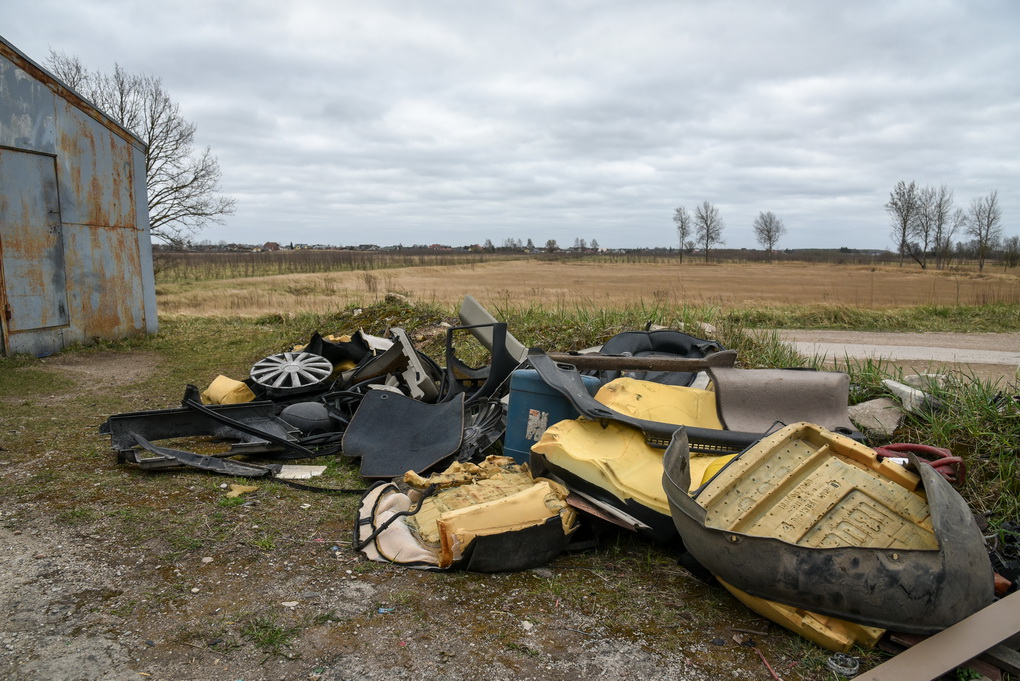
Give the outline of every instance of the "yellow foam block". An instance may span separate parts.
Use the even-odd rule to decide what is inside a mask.
[[[597,401],[614,410],[632,417],[665,423],[719,430],[724,428],[718,416],[715,392],[687,387],[666,385],[629,378],[621,378],[612,381],[601,387],[595,397]]]
[[[885,632],[885,629],[866,626],[753,596],[719,579],[718,581],[739,600],[756,613],[798,634],[824,648],[838,652],[848,652],[854,644],[868,648],[873,647]]]
[[[558,422],[546,430],[539,442],[532,447],[532,451],[544,456],[548,462],[611,493],[622,501],[629,499],[665,515],[670,516],[670,509],[662,484],[663,467],[662,460],[663,450],[652,447],[646,443],[643,433],[637,429],[610,423],[604,429],[600,423],[584,420]],[[690,461],[692,486],[698,485],[721,467],[733,455],[717,456],[693,456]]]
[[[212,382],[208,388],[200,394],[203,404],[233,404],[249,402],[255,400],[255,395],[245,383],[220,374]]]

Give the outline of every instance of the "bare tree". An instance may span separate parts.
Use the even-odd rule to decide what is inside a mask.
[[[951,253],[951,242],[961,225],[962,211],[954,210],[954,193],[944,184],[937,188],[929,186],[917,189],[915,195],[914,210],[909,219],[908,234],[905,250],[923,269],[927,269],[929,254],[935,255],[936,268],[940,269],[947,264]]]
[[[986,197],[979,197],[974,199],[971,204],[966,226],[965,233],[974,238],[979,264],[979,271],[983,271],[985,260],[998,243],[1001,237],[1001,224],[1002,214],[997,197],[997,191],[993,191]]]
[[[772,211],[760,212],[758,217],[754,220],[753,227],[756,239],[761,246],[767,249],[769,261],[772,259],[774,248],[782,236],[786,234],[786,228],[783,222]]]
[[[210,222],[222,222],[223,217],[234,212],[235,200],[220,193],[221,170],[210,149],[196,150],[194,144],[196,125],[182,117],[179,107],[163,88],[161,79],[148,75],[129,74],[116,63],[112,74],[87,70],[77,57],[51,50],[46,64],[54,74],[143,141],[146,145],[146,181],[150,230],[151,235],[169,244],[181,245]]]
[[[965,222],[965,213],[960,209],[954,207],[954,193],[944,184],[934,193],[934,201],[931,208],[932,224],[931,246],[934,254],[937,269],[942,269],[948,265],[952,254],[952,241]]]
[[[885,205],[886,210],[892,218],[893,228],[891,236],[900,254],[900,265],[902,268],[904,257],[910,250],[911,229],[917,209],[918,197],[918,191],[916,185],[913,181],[908,185],[900,180],[890,194],[890,199]]]
[[[917,190],[915,209],[909,228],[908,253],[923,269],[927,269],[927,259],[929,250],[933,242],[938,218],[938,209],[937,192],[932,186],[926,186]]]
[[[558,251],[559,249],[557,241],[554,239],[549,239],[545,244],[545,249],[548,253],[552,253]]]
[[[676,230],[679,246],[680,263],[682,264],[685,245],[690,241],[693,231],[691,216],[685,207],[682,206],[675,209],[673,219],[676,224]]]
[[[721,218],[719,209],[708,201],[705,201],[696,208],[694,219],[697,234],[696,238],[698,242],[705,250],[705,260],[708,261],[710,248],[715,245],[725,243],[722,237],[722,231],[725,226]]]
[[[937,266],[941,269],[947,268],[952,261],[955,250],[953,247],[953,239],[966,228],[967,220],[967,213],[961,208],[953,208],[950,214],[945,237],[937,242]]]
[[[1014,235],[1007,238],[1003,241],[1003,252],[1004,269],[1015,268],[1020,264],[1020,237]]]

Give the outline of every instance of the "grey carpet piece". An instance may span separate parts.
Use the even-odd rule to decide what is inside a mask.
[[[787,369],[745,369],[712,367],[707,370],[716,390],[719,418],[727,430],[764,433],[772,429],[776,422],[787,424],[804,421],[822,426],[830,430],[855,430],[848,416],[849,378],[846,373]]]
[[[343,436],[343,453],[347,456],[361,458],[360,474],[367,478],[387,478],[398,477],[410,470],[422,473],[456,453],[461,445],[464,427],[464,399],[461,393],[447,403],[429,404],[387,391],[370,390],[364,398]]]

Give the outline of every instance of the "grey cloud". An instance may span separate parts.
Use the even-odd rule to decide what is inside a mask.
[[[956,190],[959,205],[998,188],[1009,231],[1020,208],[1020,82],[1013,74],[1020,50],[1014,35],[1020,8],[1007,0],[974,5],[963,0],[833,3],[725,1],[711,3],[566,1],[489,4],[450,2],[298,3],[240,2],[145,4],[112,0],[68,5],[51,0],[8,0],[0,8],[5,37],[40,62],[50,46],[77,55],[92,67],[107,68],[114,63],[159,75],[222,163],[225,189],[238,198],[238,213],[205,235],[214,240],[282,240],[284,230],[300,230],[305,241],[464,242],[493,238],[596,238],[605,246],[672,245],[672,208],[709,199],[722,207],[729,246],[754,246],[749,224],[760,210],[775,210],[791,229],[782,246],[840,246],[851,233],[862,247],[889,247],[888,219],[881,207],[896,180],[945,183]]]

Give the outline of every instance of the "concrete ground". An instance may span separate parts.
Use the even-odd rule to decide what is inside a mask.
[[[836,360],[873,358],[885,360],[907,371],[921,373],[935,373],[947,367],[957,368],[978,378],[989,380],[1000,379],[1007,383],[1015,383],[1020,362],[1020,333],[902,333],[829,330],[780,330],[781,337],[795,347],[799,353],[810,357],[817,355]]]

